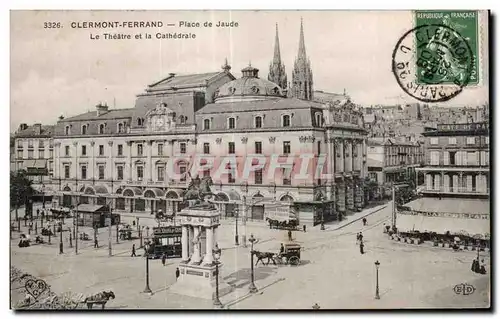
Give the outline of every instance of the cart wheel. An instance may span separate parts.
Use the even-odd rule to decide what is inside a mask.
[[[295,266],[299,265],[300,261],[299,257],[295,256],[291,257],[289,260],[289,264]]]

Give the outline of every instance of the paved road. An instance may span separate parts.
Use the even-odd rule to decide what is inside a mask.
[[[234,292],[221,298],[226,307],[237,309],[272,308],[277,309],[301,308],[310,309],[315,302],[323,308],[384,308],[448,306],[452,307],[483,306],[488,305],[489,277],[475,274],[470,271],[470,263],[475,254],[468,252],[457,253],[439,248],[406,245],[389,240],[382,232],[382,224],[390,219],[390,206],[368,216],[368,226],[362,227],[360,220],[337,230],[294,232],[295,240],[303,245],[302,262],[299,267],[281,266],[258,266],[255,270],[256,285],[260,290],[259,294],[248,296],[248,289],[250,274],[250,259],[249,248],[234,247],[234,225],[225,222],[220,228],[219,245],[223,249],[221,277],[236,288]],[[179,259],[169,260],[164,268],[159,261],[150,261],[150,285],[154,295],[142,294],[145,284],[144,275],[145,261],[142,257],[130,258],[131,241],[116,243],[113,235],[113,257],[108,257],[107,246],[95,250],[91,241],[80,245],[80,253],[76,255],[65,245],[65,254],[59,256],[57,244],[17,248],[17,240],[12,241],[12,264],[17,267],[47,281],[55,292],[69,291],[86,294],[95,293],[105,289],[114,291],[117,297],[108,304],[109,308],[192,308],[211,308],[211,301],[184,297],[168,292],[168,287],[175,282],[175,269]],[[262,225],[249,223],[247,227],[247,237],[252,233],[259,241],[254,249],[264,251],[278,251],[280,243],[286,238],[286,231],[271,230]],[[470,296],[456,296],[451,287],[462,282],[473,283],[478,291]],[[381,300],[375,300],[375,268],[374,263],[377,259],[381,263],[379,275]],[[354,236],[360,231],[364,234],[366,254],[361,255]],[[107,245],[107,229],[102,229],[99,235],[101,245]],[[92,229],[87,232],[92,235]]]

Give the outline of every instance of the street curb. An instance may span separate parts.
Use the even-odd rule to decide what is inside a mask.
[[[355,222],[360,220],[377,212],[378,212],[383,209],[387,208],[388,205],[385,205],[385,206],[373,211],[368,214],[361,216],[360,217],[349,222],[339,227],[328,231],[336,231],[341,229]]]

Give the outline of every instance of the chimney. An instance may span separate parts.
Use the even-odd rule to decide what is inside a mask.
[[[33,125],[34,130],[35,134],[40,135],[41,133],[41,124],[37,123]]]
[[[97,106],[96,104],[97,116],[100,116],[108,112],[108,108],[107,103],[104,105],[101,104],[103,103],[99,103]]]
[[[28,125],[26,123],[22,123],[19,125],[19,129],[17,130],[22,131],[28,128]]]

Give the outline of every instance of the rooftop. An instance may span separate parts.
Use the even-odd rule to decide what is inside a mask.
[[[15,133],[15,137],[33,137],[40,136],[38,137],[47,136],[52,136],[54,132],[55,126],[56,125],[47,125],[35,124],[30,126],[29,126],[23,130],[21,130]],[[40,130],[40,132],[38,132],[38,127]]]
[[[275,99],[268,99],[247,101],[243,101],[219,103],[214,103],[208,104],[195,113],[197,114],[220,113],[230,112],[253,111],[287,110],[292,109],[305,109],[313,107],[316,108],[322,108],[323,104],[317,102],[301,100],[294,98],[279,98]]]
[[[80,121],[93,120],[97,119],[102,120],[119,119],[132,117],[135,111],[135,108],[130,108],[126,109],[114,109],[110,110],[103,114],[97,117],[97,111],[88,112],[71,117],[60,120],[60,122]]]
[[[193,74],[177,75],[172,73],[167,77],[159,81],[152,84],[148,85],[148,90],[159,89],[174,89],[178,87],[197,87],[206,85],[208,81],[212,79],[221,74],[229,74],[230,78],[233,76],[229,73],[225,73],[223,70],[218,72],[212,72],[197,74]]]

